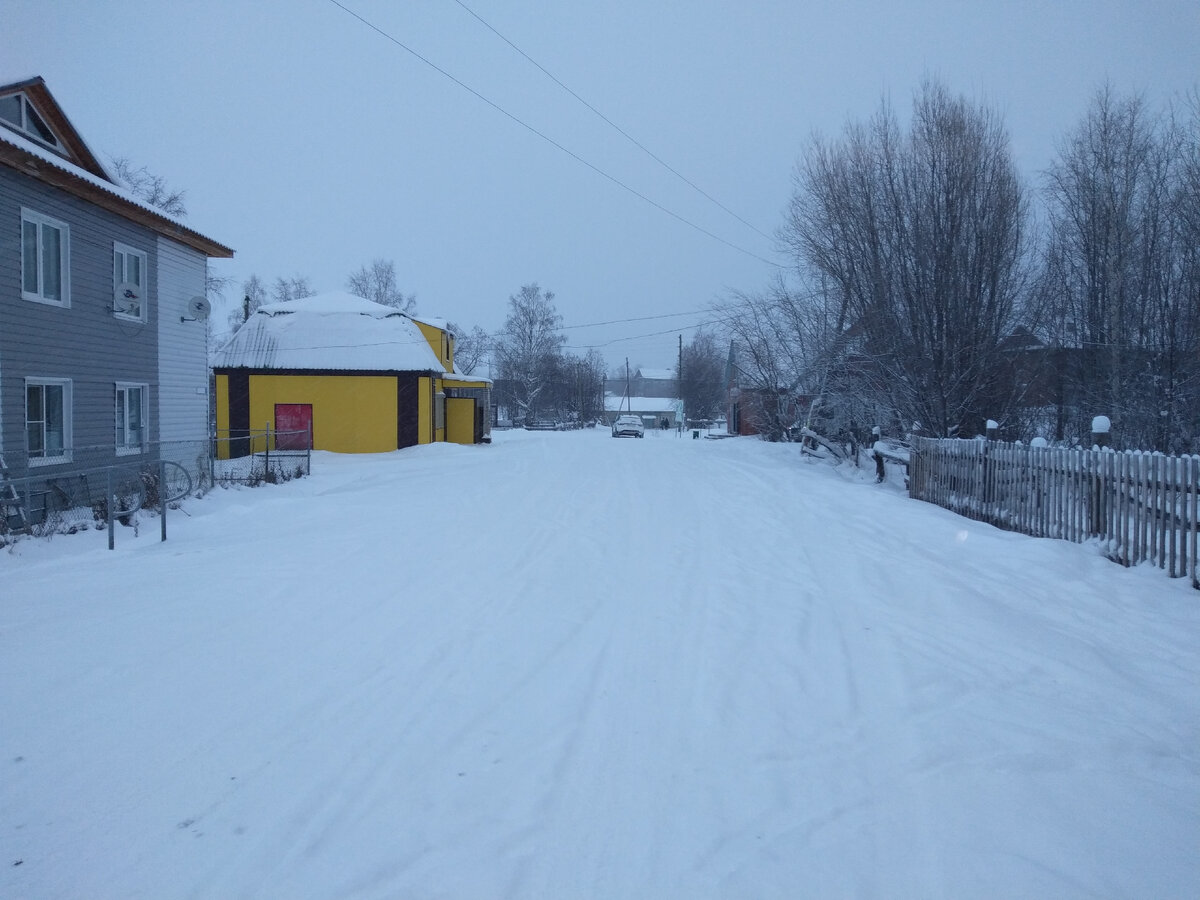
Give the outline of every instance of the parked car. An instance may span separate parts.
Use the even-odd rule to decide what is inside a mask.
[[[639,417],[632,415],[622,415],[617,418],[612,427],[612,437],[630,436],[640,438],[644,438],[644,425]]]

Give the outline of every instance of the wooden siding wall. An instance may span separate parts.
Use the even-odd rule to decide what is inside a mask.
[[[1194,587],[1200,587],[1197,565],[1200,485],[1200,457],[1171,457],[1155,453],[1046,448],[982,441],[920,439],[915,442],[909,472],[909,491],[911,497],[928,501],[968,517],[1033,536],[1059,538],[1076,542],[1097,539],[1107,557],[1128,566],[1146,562],[1166,570],[1171,577],[1189,576]]]
[[[72,432],[75,447],[112,446],[115,438],[115,381],[150,384],[150,440],[159,440],[157,344],[158,311],[157,284],[158,257],[156,236],[150,230],[94,206],[59,189],[37,182],[11,169],[0,166],[0,447],[10,465],[23,458],[26,448],[24,429],[25,377],[71,378],[73,399]],[[21,210],[23,206],[69,225],[70,307],[66,308],[26,301],[21,298]],[[113,241],[127,244],[148,254],[148,321],[144,324],[115,319],[113,315]]]
[[[386,452],[395,449],[397,394],[397,380],[393,375],[368,375],[316,374],[302,375],[257,373],[249,376],[249,424],[253,430],[264,430],[268,424],[275,429],[274,408],[276,404],[310,404],[313,409],[313,448],[345,453]]]
[[[180,321],[191,318],[187,303],[194,297],[205,295],[206,258],[195,250],[161,236],[157,239],[158,251],[158,319],[159,371],[158,416],[161,441],[191,441],[205,439],[208,427],[208,366],[206,354],[206,321]]]

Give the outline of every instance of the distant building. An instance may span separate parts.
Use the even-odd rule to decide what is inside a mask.
[[[632,372],[627,383],[625,378],[611,378],[606,380],[605,388],[606,393],[651,398],[678,398],[678,384],[673,370],[663,369],[638,368]]]

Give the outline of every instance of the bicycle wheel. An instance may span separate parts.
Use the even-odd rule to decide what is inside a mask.
[[[113,473],[113,509],[112,513],[114,518],[125,518],[140,509],[144,505],[146,497],[145,485],[140,473],[135,470],[121,470]]]
[[[162,464],[164,483],[159,487],[164,502],[169,503],[178,502],[191,494],[193,485],[192,478],[186,467],[175,462],[163,460]]]

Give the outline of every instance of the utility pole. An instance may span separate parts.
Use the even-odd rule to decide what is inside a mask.
[[[678,366],[677,373],[678,414],[681,421],[677,422],[677,434],[681,434],[684,427],[686,427],[686,421],[683,421],[684,412],[683,383],[682,354],[682,332],[679,336]]]

